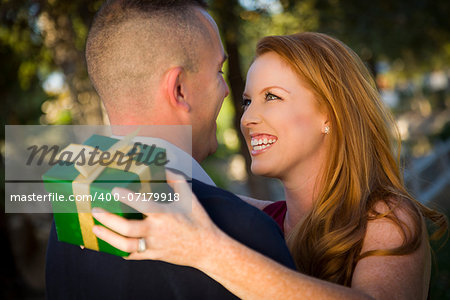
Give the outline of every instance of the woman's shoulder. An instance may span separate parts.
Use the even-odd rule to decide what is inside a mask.
[[[394,249],[402,246],[409,242],[411,242],[417,238],[420,240],[426,239],[426,236],[416,236],[422,234],[425,223],[419,211],[410,199],[397,197],[389,197],[376,201],[373,205],[372,209],[369,213],[366,232],[361,253],[368,251],[383,249]]]
[[[374,204],[373,213],[369,218],[362,246],[361,257],[354,270],[352,281],[352,287],[370,291],[372,295],[387,298],[391,296],[389,288],[401,290],[405,299],[415,298],[420,299],[425,299],[428,291],[431,263],[430,251],[423,219],[415,207],[413,202],[395,199],[383,199]]]

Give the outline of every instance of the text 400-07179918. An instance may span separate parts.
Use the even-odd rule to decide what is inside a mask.
[[[176,202],[180,200],[180,196],[179,193],[140,193],[136,192],[138,193],[128,193],[126,201],[127,200],[131,202],[132,201],[138,201],[147,202],[151,201],[158,202]],[[120,196],[119,194],[115,193],[114,194],[110,194],[108,195],[113,195],[114,200],[118,201],[120,199],[125,200],[125,196]]]

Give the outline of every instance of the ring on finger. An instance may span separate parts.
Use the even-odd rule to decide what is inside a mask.
[[[145,252],[147,248],[146,245],[146,243],[145,238],[139,238],[138,241],[138,247],[137,252],[140,253]]]

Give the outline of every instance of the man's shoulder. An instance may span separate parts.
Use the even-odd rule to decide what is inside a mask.
[[[226,214],[229,214],[237,210],[241,211],[239,215],[245,215],[247,220],[248,220],[249,215],[258,217],[262,218],[266,220],[270,220],[270,218],[267,219],[264,213],[263,213],[258,209],[248,204],[234,194],[221,188],[209,185],[197,180],[193,179],[192,182],[192,189],[194,193],[207,211],[209,213],[215,212],[217,210]]]
[[[201,181],[194,179],[192,179],[192,189],[194,193],[199,199],[202,198],[228,198],[239,201],[240,199],[234,194],[221,188],[207,184]]]
[[[217,187],[211,186],[193,179],[192,184],[192,188],[197,197],[215,224],[230,236],[253,249],[268,256],[289,267],[295,268],[291,257],[285,243],[283,235],[279,227],[272,218],[263,212],[245,202],[232,193]]]

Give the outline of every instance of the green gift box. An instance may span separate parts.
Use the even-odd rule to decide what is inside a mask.
[[[88,159],[79,157],[75,160],[71,160],[69,156],[80,156],[80,152],[75,153],[68,150],[62,150],[59,155],[59,159],[55,165],[42,176],[45,188],[47,192],[63,196],[64,201],[53,201],[52,206],[58,239],[60,241],[83,246],[87,248],[120,256],[126,256],[130,253],[122,251],[99,239],[92,232],[92,225],[101,225],[90,213],[91,208],[99,207],[129,219],[142,219],[143,215],[122,202],[118,201],[117,195],[110,194],[113,187],[121,187],[129,189],[135,192],[140,192],[145,197],[146,193],[171,193],[172,191],[166,183],[164,161],[166,157],[165,149],[138,143],[128,146],[128,153],[120,152],[114,160],[112,154],[117,154],[115,147],[123,141],[99,135],[93,135],[81,145],[69,145],[66,149],[78,149],[85,148],[83,156],[86,149],[96,149],[100,151],[99,160],[95,164],[95,159],[89,164]],[[102,153],[110,153],[110,159],[109,164],[105,154],[102,158]],[[92,174],[82,174],[87,171],[91,170]]]

